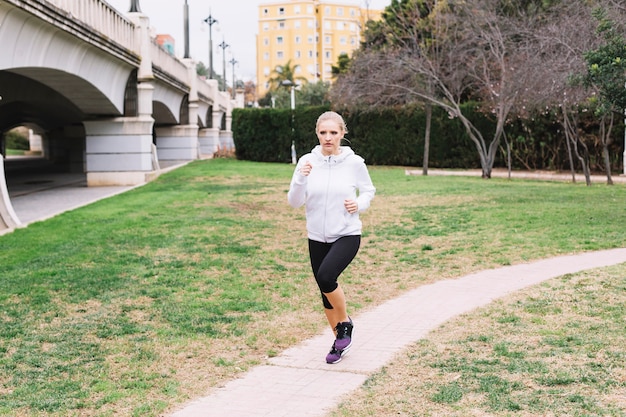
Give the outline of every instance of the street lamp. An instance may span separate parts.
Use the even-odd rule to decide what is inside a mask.
[[[295,123],[294,119],[295,101],[295,84],[290,80],[283,80],[280,84],[286,87],[290,87],[290,97],[291,117],[292,139],[291,150],[291,154],[292,164],[297,164],[297,158],[295,146]]]
[[[132,13],[141,13],[140,5],[139,4],[139,0],[131,0],[131,3],[129,12]]]
[[[223,56],[223,83],[224,87],[223,91],[226,91],[226,68],[225,49],[230,46],[229,45],[225,43],[224,38],[222,42],[218,46],[223,49],[222,50]]]
[[[189,60],[190,56],[190,49],[189,45],[190,41],[189,30],[189,9],[188,2],[189,1],[185,0],[184,9],[184,27],[185,49],[184,58]]]
[[[232,63],[232,98],[235,99],[235,83],[236,85],[235,78],[235,66],[238,62],[233,57],[229,62],[231,65]]]
[[[281,86],[282,85],[286,87],[290,87],[290,102],[291,110],[295,110],[295,84],[290,80],[285,80],[281,82]]]
[[[219,22],[211,16],[211,11],[209,15],[205,20],[203,21],[209,25],[209,78],[212,79],[213,77],[213,54],[212,31],[212,25]]]

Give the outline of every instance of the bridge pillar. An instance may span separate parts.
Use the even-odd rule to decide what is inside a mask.
[[[161,127],[155,129],[156,135],[156,143],[159,161],[163,164],[172,165],[178,163],[185,162],[198,159],[198,131],[199,129],[197,125],[179,125],[181,126]]]
[[[226,120],[226,126],[225,130],[220,131],[220,149],[227,152],[231,152],[235,150],[234,142],[231,129],[232,123],[232,113],[228,112],[226,115],[225,122]]]
[[[204,159],[212,158],[216,152],[218,152],[220,145],[220,132],[218,128],[208,128],[204,129],[200,129],[198,134],[200,158],[206,158]]]
[[[21,223],[14,210],[10,199],[6,183],[4,167],[4,156],[0,155],[0,231],[9,229],[13,229],[21,225]]]
[[[150,178],[159,168],[153,150],[153,142],[152,131],[154,120],[150,117],[128,117],[97,121],[84,121],[86,137],[86,169],[88,186],[123,185],[137,185],[147,182]]]

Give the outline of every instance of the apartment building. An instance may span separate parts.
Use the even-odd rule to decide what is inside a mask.
[[[339,55],[345,52],[349,55],[359,47],[362,31],[367,20],[379,19],[382,11],[363,8],[353,2],[334,0],[284,0],[264,3],[259,6],[257,45],[257,97],[263,97],[269,89],[268,80],[272,77],[272,73],[277,66],[284,65],[290,60],[292,65],[297,66],[295,77],[305,77],[309,82],[332,81],[331,67],[336,64]]]

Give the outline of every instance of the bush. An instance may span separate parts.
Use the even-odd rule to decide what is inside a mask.
[[[373,110],[337,109],[345,118],[349,131],[347,137],[352,148],[371,165],[421,166],[423,161],[425,117],[424,110],[418,107],[403,106]],[[317,117],[329,108],[325,106],[313,107],[297,107],[292,114],[290,109],[233,109],[233,134],[238,158],[244,160],[287,163],[291,161],[291,141],[295,142],[298,157],[308,152],[318,143],[314,130]],[[520,120],[507,124],[505,131],[511,147],[512,168],[524,170],[543,169],[569,171],[569,158],[564,136],[554,114],[543,114],[524,120]],[[461,169],[480,168],[480,161],[476,146],[469,138],[459,119],[451,118],[442,108],[434,107],[432,111],[431,137],[429,156],[429,166],[433,168],[456,168]],[[593,137],[599,129],[592,113],[586,113],[583,120],[581,137],[587,137],[590,164],[595,171],[604,171],[601,144]],[[475,103],[465,103],[463,111],[481,133],[487,142],[491,142],[495,129],[495,120],[478,111]],[[614,141],[610,148],[612,171],[620,171],[623,143],[620,137],[623,127],[621,123],[613,129]],[[501,141],[494,168],[507,167],[505,139]]]
[[[6,149],[19,150],[30,150],[30,144],[28,139],[26,136],[16,129],[6,132],[5,137]]]

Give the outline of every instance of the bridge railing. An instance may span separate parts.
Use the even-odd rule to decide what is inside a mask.
[[[134,52],[140,52],[139,45],[136,38],[135,27],[132,22],[104,1],[100,0],[48,0],[48,2],[61,9],[68,12],[76,19],[88,25],[97,31],[105,35],[114,42],[124,46]]]
[[[187,83],[189,76],[187,67],[185,63],[173,56],[163,48],[153,39],[151,52],[152,56],[152,61],[154,65],[159,67],[164,72],[172,76],[178,80]]]

